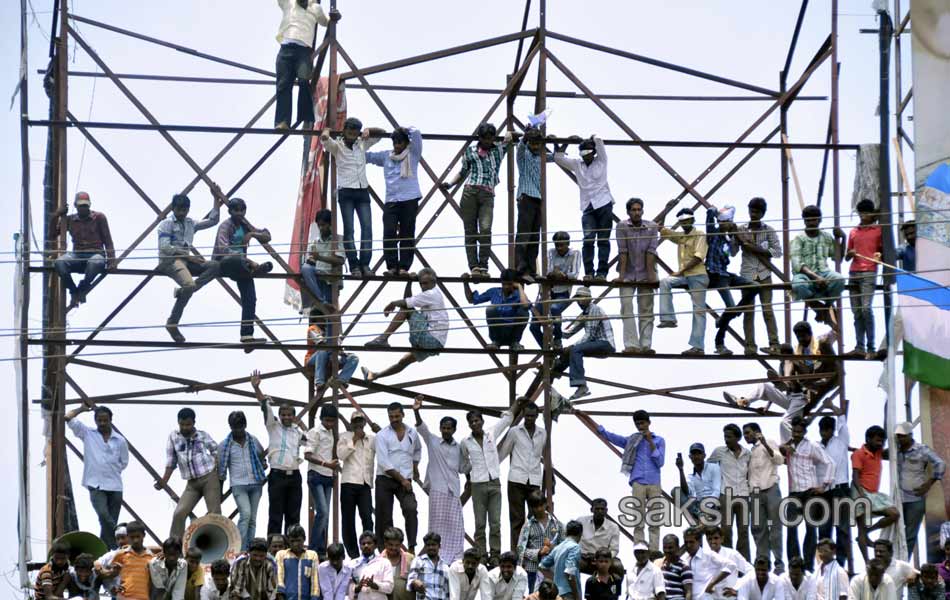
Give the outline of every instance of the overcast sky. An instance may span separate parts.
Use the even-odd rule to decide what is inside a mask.
[[[696,2],[549,2],[548,25],[551,30],[775,90],[799,8],[798,3]],[[422,0],[410,3],[373,2],[340,3],[339,36],[343,47],[360,68],[519,30],[523,4],[504,0],[462,4]],[[280,11],[273,2],[101,3],[73,0],[75,13],[268,70],[273,70]],[[843,143],[877,142],[878,37],[857,31],[878,26],[867,0],[840,1],[840,136]],[[765,100],[725,102],[608,101],[609,106],[644,139],[732,141],[770,105]],[[128,86],[163,123],[242,126],[273,94],[271,85],[243,86],[126,81]],[[550,50],[596,93],[755,95],[749,92],[551,40]],[[69,197],[83,189],[109,218],[117,249],[130,244],[155,215],[76,130],[69,130]],[[184,350],[115,354],[116,348],[89,347],[83,354],[94,361],[209,381],[286,368],[289,362],[278,352]],[[298,184],[301,144],[295,137],[283,145],[236,193],[248,201],[250,222],[271,229],[275,247],[286,256]],[[94,134],[160,207],[194,178],[194,173],[155,132],[93,130]],[[77,30],[115,72],[253,78],[262,77],[78,23]],[[591,496],[606,496],[615,515],[617,501],[629,492],[615,457],[570,416],[555,425],[553,454],[556,467]],[[590,375],[650,388],[763,376],[763,369],[754,361],[612,360],[588,360]],[[372,83],[502,88],[514,62],[515,43],[369,77]],[[493,96],[380,92],[400,124],[417,126],[425,133],[470,133],[493,100]],[[639,148],[610,146],[610,183],[620,216],[626,198],[641,196],[651,218],[682,188]],[[770,202],[767,220],[782,216],[778,151],[762,150],[710,199],[715,205],[734,204],[742,221],[749,197],[763,196]],[[161,327],[172,304],[173,282],[158,276],[111,323],[136,330],[103,332],[101,339],[168,339]],[[179,406],[148,406],[114,405],[115,423],[160,472],[164,458],[164,443]],[[69,108],[81,120],[144,123],[144,119],[107,79],[71,78]],[[1,224],[3,278],[13,282],[13,233],[19,228],[19,124],[15,107],[2,121],[6,219]],[[852,403],[852,445],[859,445],[865,428],[881,419],[885,397],[877,387],[880,364],[848,362],[847,390]],[[667,439],[666,490],[676,484],[673,458],[695,440],[718,446],[726,419],[657,419],[652,428]],[[626,137],[592,102],[552,98],[549,133]],[[465,268],[458,216],[447,207],[420,245],[439,273],[457,275]],[[164,493],[153,491],[147,472],[133,460],[125,476],[126,498],[162,536],[168,531],[173,505]],[[51,2],[39,0],[30,29],[30,117],[46,119],[48,104],[35,70],[46,66]],[[94,328],[140,281],[134,276],[111,276],[68,318],[70,329]],[[38,408],[31,411],[32,537],[37,558],[45,551],[45,511],[42,424]],[[258,282],[258,312],[285,341],[302,341],[306,327],[283,302],[283,282]],[[507,385],[499,375],[418,389],[473,404],[496,406],[507,403]],[[580,240],[576,186],[553,169],[549,178],[548,230],[566,229]],[[209,175],[227,191],[277,138],[252,134],[243,138]],[[810,5],[788,81],[795,82],[830,31],[828,2]],[[163,387],[160,382],[73,366],[69,372],[90,396]],[[823,142],[827,125],[828,101],[801,101],[788,113],[791,142]],[[213,284],[192,299],[184,323],[238,320],[240,308]],[[391,383],[494,366],[486,355],[445,355],[410,368]],[[0,6],[5,35],[0,37],[3,80],[12,92],[18,68],[18,2]],[[192,399],[223,402],[221,408],[199,407],[197,426],[223,440],[232,396],[203,392],[159,397],[185,404]],[[657,152],[689,182],[701,174],[721,150],[660,148]],[[34,234],[42,235],[42,172],[47,130],[37,127],[30,130]],[[647,396],[593,405],[603,409],[695,412],[715,409],[684,401]],[[199,164],[206,164],[229,138],[228,134],[172,134]],[[798,150],[794,157],[807,203],[816,198],[822,152]],[[368,125],[389,126],[365,91],[348,91],[348,112]],[[842,224],[850,227],[854,152],[840,152]],[[82,530],[99,531],[85,491],[78,487],[82,464],[70,457]],[[688,318],[678,330],[656,330],[653,345],[660,352],[678,352],[686,348]],[[0,539],[15,540],[15,490],[0,495]],[[237,325],[185,330],[190,341],[232,342],[238,339]],[[559,484],[555,511],[562,521],[588,512],[585,503]],[[439,173],[459,148],[457,143],[426,141],[423,155]],[[305,400],[305,381],[298,375],[265,382],[268,393]],[[147,269],[155,264],[156,237],[152,232],[125,266]],[[825,61],[801,94],[830,95],[830,61]],[[746,154],[736,151],[697,187],[704,194]],[[16,432],[13,418],[3,428],[5,466],[16,467]],[[506,178],[502,177],[495,209],[495,233],[507,231]],[[382,330],[382,316],[369,314],[354,331],[353,344]],[[212,198],[202,183],[191,194],[193,213],[205,213]],[[570,82],[548,63],[548,90],[576,91]],[[97,70],[81,49],[70,47],[71,71]],[[16,546],[10,542],[0,549],[0,573],[15,567]],[[477,343],[468,331],[452,331],[448,346],[472,347]],[[40,326],[40,275],[33,276],[33,327]],[[396,357],[364,352],[361,363],[375,370]],[[776,111],[748,139],[758,142],[779,123]],[[3,297],[4,335],[13,327],[12,292]],[[601,421],[619,434],[632,432],[632,421],[617,417]],[[252,434],[265,436],[258,410],[245,405]],[[402,294],[402,286],[390,285],[381,293],[372,311]],[[31,362],[30,397],[39,398],[40,360]],[[13,364],[7,361],[0,370],[14,408]],[[518,98],[514,113],[523,120],[533,110],[533,98]],[[264,534],[267,510],[266,493],[258,512],[258,534]],[[381,194],[384,187],[379,168],[369,170],[370,182]],[[843,324],[847,347],[854,346],[850,312]],[[438,203],[431,201],[419,215],[420,226],[433,215]],[[720,401],[722,389],[696,391],[696,396]],[[619,392],[616,388],[592,385],[594,397]],[[381,237],[381,213],[373,208],[374,237]],[[615,294],[603,304],[609,314],[620,312]],[[197,235],[197,246],[211,246],[212,231]],[[763,422],[767,435],[777,438],[777,421]],[[663,245],[660,256],[674,264],[672,246]],[[830,178],[821,204],[831,210]],[[909,37],[905,53],[905,82],[909,83]],[[688,310],[688,299],[677,296],[677,311]],[[620,321],[613,324],[617,344],[622,346]],[[765,345],[764,325],[758,319],[759,345]],[[178,491],[184,486],[176,472],[170,483]],[[713,330],[708,324],[706,348],[711,353]],[[531,88],[537,79],[532,67],[525,84]],[[883,335],[883,316],[878,312],[878,336]],[[443,413],[425,412],[432,424]],[[12,337],[6,351],[0,358],[13,356]],[[554,385],[567,395],[566,379]],[[463,302],[461,286],[449,285]],[[792,187],[792,214],[799,212]],[[272,124],[271,111],[258,124]],[[529,22],[537,23],[537,1]],[[383,410],[370,415],[384,423]],[[392,400],[377,394],[374,404]]]

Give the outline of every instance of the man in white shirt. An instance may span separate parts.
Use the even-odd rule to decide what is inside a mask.
[[[443,295],[437,287],[437,276],[431,268],[424,268],[419,271],[418,280],[421,291],[415,295],[411,295],[411,282],[406,285],[405,298],[391,302],[384,307],[384,315],[388,317],[392,313],[398,310],[384,333],[369,341],[365,346],[376,348],[390,348],[389,337],[397,331],[402,324],[408,321],[410,332],[409,340],[413,350],[400,358],[395,364],[377,372],[362,367],[364,378],[369,381],[399,373],[412,364],[436,355],[446,344],[449,326],[449,320]]]
[[[383,539],[383,532],[393,526],[393,500],[398,499],[404,517],[408,552],[415,554],[418,526],[417,502],[412,489],[412,481],[419,479],[418,465],[421,459],[421,442],[415,429],[403,423],[404,409],[400,403],[394,401],[386,408],[390,425],[378,432],[375,440],[377,465],[375,487],[375,513],[377,539]]]
[[[613,225],[613,214],[612,210],[614,202],[609,186],[607,169],[608,165],[606,149],[603,141],[595,135],[583,141],[579,136],[572,136],[571,141],[578,144],[580,159],[567,158],[565,154],[567,144],[555,145],[554,161],[560,166],[574,174],[580,193],[580,208],[582,212],[583,245],[582,254],[586,279],[595,278],[600,281],[606,281],[609,262],[611,232]],[[594,263],[594,243],[597,239],[598,259],[596,270]]]
[[[261,380],[260,371],[254,370],[251,376],[250,381],[260,405],[268,434],[267,461],[270,468],[268,476],[268,493],[269,515],[267,530],[268,538],[273,534],[280,534],[291,526],[299,523],[302,498],[302,480],[299,468],[301,460],[299,455],[306,429],[301,421],[296,417],[294,407],[288,404],[282,404],[278,410],[278,418],[275,418],[270,404],[270,397],[264,395],[260,387]]]
[[[422,419],[420,412],[424,396],[417,396],[413,405],[416,429],[426,446],[428,459],[425,479],[423,486],[429,496],[428,525],[427,531],[439,533],[442,540],[440,555],[445,562],[451,564],[461,557],[465,539],[463,510],[460,500],[461,447],[454,437],[457,427],[457,420],[450,416],[443,416],[439,423],[439,435],[432,433]]]
[[[150,587],[152,591],[153,598],[160,598],[164,600],[184,600],[187,575],[187,562],[181,556],[182,541],[177,537],[170,537],[162,543],[162,556],[157,556],[150,561],[148,565]]]
[[[308,463],[308,486],[314,502],[314,517],[309,544],[309,548],[316,551],[322,560],[326,560],[327,535],[335,472],[340,471],[340,460],[335,457],[336,453],[338,411],[334,405],[323,405],[320,412],[320,422],[306,434],[307,446],[304,456]]]
[[[314,101],[310,85],[314,45],[317,24],[327,27],[330,22],[339,20],[342,16],[334,8],[327,17],[318,0],[277,0],[283,14],[276,41],[281,44],[276,61],[276,101],[275,128],[281,130],[289,129],[292,117],[292,89],[295,81],[299,79],[298,106],[298,120],[303,121],[306,128],[312,128],[314,120]]]
[[[580,543],[581,547],[581,559],[579,567],[580,573],[591,574],[596,570],[594,555],[599,548],[608,550],[612,559],[617,559],[619,552],[619,541],[620,533],[617,523],[607,518],[608,509],[607,502],[604,498],[596,498],[591,501],[591,514],[575,519],[584,527]],[[612,566],[612,572],[617,572],[621,577],[623,572],[623,564],[618,560],[614,560]]]
[[[720,599],[726,597],[725,590],[730,588],[735,589],[740,576],[744,576],[753,572],[754,568],[740,553],[731,548],[723,546],[723,527],[709,526],[705,528],[706,540],[710,550],[729,562],[730,566],[730,573],[724,580],[715,587],[715,596]]]
[[[500,554],[498,566],[488,572],[488,579],[492,591],[491,600],[522,600],[526,597],[528,589],[528,579],[527,572],[521,567],[517,565],[517,556],[511,551]]]
[[[635,564],[628,574],[626,587],[628,600],[665,600],[666,596],[665,582],[662,570],[649,560],[650,556],[649,547],[643,542],[634,543]]]
[[[847,504],[841,504],[840,510],[834,505],[850,497],[851,482],[850,471],[850,439],[847,421],[847,401],[844,400],[841,408],[834,411],[837,417],[823,416],[819,421],[820,442],[824,450],[835,466],[835,475],[832,487],[822,495],[831,509],[829,517],[818,529],[818,539],[831,537],[834,529],[837,552],[837,560],[842,566],[846,565],[849,552],[852,544],[849,527],[850,519],[847,513]],[[823,480],[823,465],[818,465],[818,479]]]
[[[820,541],[817,548],[818,563],[815,575],[816,579],[816,593],[818,600],[842,600],[848,593],[848,574],[838,563],[835,558],[835,546],[832,540],[827,538]]]
[[[749,480],[751,452],[740,444],[742,433],[738,425],[729,422],[723,429],[723,433],[725,445],[714,449],[707,462],[719,465],[721,474],[720,506],[723,513],[723,544],[728,547],[737,549],[747,563],[750,559],[749,538],[749,503],[750,491]],[[733,545],[732,527],[734,523],[737,529],[735,545]]]
[[[715,597],[715,588],[735,570],[735,565],[718,554],[702,547],[703,531],[701,527],[694,527],[684,531],[684,543],[686,550],[682,558],[688,565],[692,574],[692,600],[710,600]]]
[[[522,409],[523,423],[512,426],[498,448],[501,458],[510,457],[507,487],[508,504],[509,508],[511,549],[515,548],[522,528],[525,522],[527,499],[532,492],[540,489],[543,482],[543,453],[546,437],[545,429],[536,423],[540,411],[536,404],[529,402],[527,397],[520,397],[517,402]]]
[[[784,458],[779,449],[778,444],[765,438],[758,423],[750,422],[743,426],[744,440],[751,445],[749,467],[749,486],[751,493],[750,518],[751,532],[755,541],[757,558],[768,558],[771,553],[776,574],[780,574],[784,571],[782,533],[779,511],[782,499],[778,466],[784,464]]]
[[[815,575],[806,573],[804,568],[804,564],[801,558],[796,557],[789,561],[788,570],[781,575],[780,579],[784,588],[785,600],[817,600],[817,585]]]
[[[817,535],[815,524],[817,520],[815,515],[801,521],[805,531],[803,552],[799,545],[798,530],[797,522],[809,500],[822,495],[833,483],[835,475],[835,466],[820,444],[805,439],[807,425],[803,418],[797,417],[793,420],[791,439],[780,447],[788,466],[790,499],[797,500],[786,507],[790,522],[787,533],[787,557],[802,556],[807,570],[814,560]],[[818,477],[818,465],[823,465],[822,478]]]
[[[350,431],[342,432],[337,443],[337,457],[343,463],[340,478],[340,501],[342,538],[348,554],[352,560],[360,556],[360,549],[358,545],[355,520],[358,508],[362,527],[360,532],[373,531],[373,518],[372,489],[374,477],[375,457],[375,433],[365,431],[366,417],[361,411],[355,410],[350,417]],[[380,428],[374,424],[374,431]]]
[[[377,544],[375,535],[372,530],[366,530],[359,536],[360,551],[360,555],[348,561],[348,565],[351,570],[354,584],[362,578],[362,571],[374,560],[380,555],[377,551]]]
[[[755,562],[753,571],[743,576],[736,584],[735,588],[726,589],[726,596],[734,596],[739,600],[787,600],[785,596],[785,588],[779,576],[770,573],[771,564],[767,558],[758,558]]]
[[[225,559],[218,559],[212,563],[210,568],[211,580],[210,584],[206,579],[205,584],[201,586],[200,596],[200,600],[230,600],[230,583],[229,579],[231,567],[229,562]]]
[[[909,562],[904,561],[893,558],[893,546],[891,540],[879,539],[874,542],[874,558],[880,561],[885,566],[885,574],[891,577],[894,584],[896,593],[898,598],[902,598],[904,594],[904,590],[907,584],[911,584],[917,580],[918,573]]]
[[[470,490],[475,520],[475,545],[483,557],[488,555],[490,566],[495,567],[501,551],[501,528],[500,517],[502,500],[499,457],[496,441],[510,424],[512,419],[512,412],[506,411],[491,432],[484,430],[484,420],[480,411],[472,410],[465,415],[472,434],[461,441],[462,471],[466,477],[466,490]],[[485,533],[486,521],[489,527],[489,537],[487,547]]]
[[[351,274],[366,276],[371,275],[370,263],[372,256],[372,229],[371,200],[366,172],[366,150],[374,145],[386,134],[385,130],[374,128],[363,129],[362,121],[354,117],[349,117],[345,120],[341,139],[331,139],[329,129],[324,129],[321,135],[321,140],[325,148],[333,155],[335,162],[339,212],[343,222],[343,241]],[[360,249],[357,254],[354,241],[354,211],[359,221],[360,229]]]
[[[393,568],[390,560],[382,555],[378,555],[361,570],[358,579],[354,570],[354,586],[349,597],[358,600],[387,600],[394,589],[394,579]]]
[[[476,548],[468,548],[463,554],[462,558],[454,561],[449,567],[449,600],[492,600],[492,587],[487,568],[480,562],[481,554]]]
[[[856,575],[851,581],[847,595],[848,600],[897,600],[901,597],[896,592],[895,584],[890,576],[885,573],[884,565],[879,560],[875,559],[868,563],[865,573]]]
[[[114,550],[118,547],[114,533],[117,525],[122,503],[123,490],[122,473],[129,464],[129,453],[128,444],[124,437],[115,431],[112,426],[112,411],[103,405],[94,409],[84,404],[67,413],[64,418],[74,435],[83,442],[84,456],[82,485],[88,489],[92,506],[97,515],[100,526],[100,537],[110,550]],[[93,409],[95,430],[75,419],[79,414]]]

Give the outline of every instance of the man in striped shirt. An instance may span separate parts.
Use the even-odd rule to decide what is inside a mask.
[[[681,557],[679,539],[675,534],[669,534],[663,537],[663,557],[653,562],[662,571],[665,584],[667,600],[691,600],[692,594],[692,574],[689,566]]]
[[[524,131],[524,136],[516,147],[516,161],[519,176],[517,193],[518,211],[516,230],[515,269],[532,278],[537,276],[537,262],[541,225],[541,161],[553,162],[553,154],[546,151],[542,133],[537,127],[529,127]]]
[[[451,182],[443,182],[442,189],[446,191],[464,180],[465,184],[460,204],[461,213],[465,236],[465,246],[469,269],[473,276],[488,276],[488,262],[491,251],[491,242],[494,200],[494,189],[499,182],[499,173],[502,161],[512,137],[510,131],[505,137],[503,142],[499,144],[494,141],[498,131],[492,123],[481,123],[476,130],[477,143],[466,148],[463,155],[461,169]]]
[[[790,497],[798,500],[788,506],[788,517],[793,523],[811,498],[822,495],[833,484],[835,476],[835,465],[820,444],[805,439],[807,428],[805,420],[797,416],[792,423],[792,438],[780,447],[788,466]],[[814,518],[804,519],[805,534],[803,555],[799,543],[797,526],[789,526],[787,537],[787,554],[789,559],[798,556],[803,558],[808,571],[813,563],[816,549],[817,533]],[[821,481],[818,476],[818,465],[824,466]]]
[[[576,292],[573,299],[577,302],[583,313],[575,319],[571,327],[563,334],[569,338],[583,329],[584,335],[580,342],[571,346],[559,357],[554,369],[558,377],[569,366],[570,386],[577,388],[570,400],[574,400],[591,394],[586,384],[584,365],[584,357],[589,354],[602,354],[614,351],[614,338],[609,318],[601,307],[593,303],[590,288],[581,286]]]

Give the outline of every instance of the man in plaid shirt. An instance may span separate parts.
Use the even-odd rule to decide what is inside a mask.
[[[499,145],[494,141],[498,130],[490,123],[481,123],[477,129],[476,134],[478,141],[474,146],[467,147],[463,155],[461,169],[451,182],[444,182],[441,187],[446,191],[464,180],[465,183],[460,205],[465,237],[466,252],[469,268],[473,276],[487,276],[491,244],[494,197],[494,189],[499,182],[499,173],[502,161],[512,138],[510,131]]]
[[[586,354],[602,354],[615,351],[614,338],[609,318],[600,306],[593,304],[590,288],[586,287],[579,287],[573,298],[578,304],[582,312],[569,329],[563,333],[565,337],[570,337],[584,329],[584,335],[581,341],[568,347],[558,360],[554,368],[555,377],[560,375],[569,366],[570,386],[577,388],[570,400],[576,399],[589,395],[590,391],[586,384],[583,360]]]
[[[177,467],[187,486],[180,497],[174,513],[170,531],[170,537],[182,537],[185,527],[185,520],[195,507],[200,499],[204,498],[209,514],[221,514],[221,487],[216,470],[216,464],[218,449],[217,443],[205,432],[195,428],[195,413],[193,409],[185,407],[178,412],[178,429],[169,435],[166,446],[166,469],[161,479],[154,484],[155,489],[160,490],[166,487],[172,474]]]
[[[822,218],[820,207],[812,205],[805,207],[801,214],[805,224],[805,231],[792,241],[790,251],[791,267],[794,274],[791,283],[793,296],[797,300],[804,300],[807,305],[815,311],[815,319],[837,330],[837,322],[832,309],[835,300],[840,297],[846,282],[844,276],[827,268],[827,259],[840,259],[842,245],[846,236],[838,226],[833,229],[833,237],[819,228]]]
[[[538,572],[539,563],[564,537],[564,531],[563,526],[554,515],[547,511],[547,501],[538,490],[528,495],[527,502],[531,514],[521,531],[516,547],[516,552],[521,565],[527,573],[529,592],[534,593]]]
[[[407,577],[407,591],[415,591],[417,600],[448,600],[450,595],[449,588],[449,565],[440,558],[439,553],[441,546],[441,536],[434,532],[429,532],[423,538],[425,553],[413,559]]]

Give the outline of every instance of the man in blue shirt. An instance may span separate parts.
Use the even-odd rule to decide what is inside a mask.
[[[393,151],[366,152],[366,163],[383,167],[384,177],[386,184],[386,194],[383,212],[383,251],[387,269],[386,276],[408,275],[413,261],[415,249],[415,224],[421,192],[419,185],[417,173],[422,151],[422,136],[420,131],[413,127],[395,129],[391,135]]]
[[[517,280],[517,273],[511,269],[504,269],[501,274],[502,286],[488,289],[485,293],[473,292],[469,284],[470,274],[466,273],[462,276],[465,295],[469,303],[476,304],[490,302],[492,306],[486,310],[486,320],[488,324],[491,343],[486,345],[487,349],[495,350],[502,346],[509,346],[512,351],[523,350],[520,340],[527,325],[527,320],[530,303],[525,294],[522,285]]]
[[[580,600],[579,565],[581,554],[581,548],[579,543],[583,533],[583,525],[574,519],[567,523],[565,530],[565,539],[561,542],[548,554],[540,561],[539,568],[547,580],[553,579],[562,600]]]
[[[710,505],[710,498],[714,504],[718,504],[721,488],[721,470],[717,464],[706,462],[706,455],[704,445],[698,442],[690,445],[689,450],[689,458],[693,466],[693,471],[687,479],[684,470],[684,462],[681,455],[677,454],[676,465],[679,472],[680,493],[688,492],[688,496],[681,496],[682,504],[686,505],[689,512],[696,518],[700,517],[701,508]],[[694,498],[696,502],[688,502]]]
[[[516,196],[518,209],[516,231],[515,268],[527,277],[533,278],[537,276],[537,262],[541,225],[541,194],[540,185],[542,160],[553,163],[553,153],[547,152],[541,130],[534,126],[526,128],[522,139],[516,147],[516,163],[519,175],[517,192]]]
[[[597,432],[608,441],[623,450],[621,473],[628,475],[633,497],[638,499],[641,513],[645,516],[649,499],[662,497],[660,470],[665,462],[665,439],[650,431],[650,416],[646,410],[638,410],[632,415],[637,432],[627,436],[623,436],[609,432],[602,426],[598,426]],[[660,527],[652,524],[649,528],[649,546],[651,553],[659,553]],[[644,527],[642,519],[634,528],[634,542],[644,542]]]

